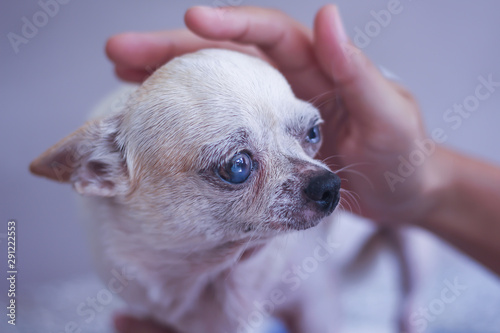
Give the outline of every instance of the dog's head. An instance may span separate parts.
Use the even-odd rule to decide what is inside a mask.
[[[85,195],[105,197],[125,214],[136,217],[145,232],[182,237],[223,237],[237,239],[254,232],[262,236],[280,231],[305,229],[314,226],[333,211],[339,201],[340,179],[322,163],[313,159],[321,143],[320,125],[322,121],[318,110],[310,104],[296,98],[283,76],[271,66],[256,58],[227,50],[204,50],[174,59],[159,69],[131,95],[125,107],[118,112],[90,122],[40,156],[30,167],[33,173],[64,182],[71,182],[78,192]]]

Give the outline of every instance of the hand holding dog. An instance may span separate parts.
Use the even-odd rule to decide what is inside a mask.
[[[317,15],[313,32],[279,11],[249,7],[211,9],[202,7],[191,8],[186,14],[186,24],[192,31],[172,31],[144,34],[125,34],[113,37],[107,44],[108,55],[115,63],[117,76],[129,81],[142,81],[157,67],[176,56],[202,48],[213,47],[229,48],[258,56],[270,62],[282,72],[299,98],[317,103],[320,107],[326,123],[323,129],[323,146],[319,156],[334,170],[344,168],[340,174],[345,181],[343,187],[353,192],[360,200],[347,197],[349,208],[362,215],[380,222],[413,222],[419,220],[432,205],[433,199],[428,196],[439,186],[426,170],[432,163],[432,157],[412,176],[392,188],[384,175],[386,171],[397,172],[398,156],[407,156],[415,147],[415,140],[425,138],[417,104],[406,90],[383,77],[376,67],[357,49],[349,41],[345,33],[336,7],[330,5],[322,8]]]

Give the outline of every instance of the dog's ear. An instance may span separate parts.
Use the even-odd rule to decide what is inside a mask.
[[[125,193],[128,189],[129,179],[123,152],[116,139],[122,117],[118,115],[103,119],[90,121],[76,131],[53,146],[31,163],[30,170],[34,174],[61,182],[71,182],[78,193],[86,195],[105,196],[113,196]]]

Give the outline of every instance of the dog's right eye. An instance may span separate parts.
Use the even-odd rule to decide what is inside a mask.
[[[218,172],[220,177],[224,180],[230,183],[234,184],[238,184],[242,183],[246,181],[250,175],[253,169],[253,165],[252,160],[247,153],[238,153],[224,166],[220,168]]]

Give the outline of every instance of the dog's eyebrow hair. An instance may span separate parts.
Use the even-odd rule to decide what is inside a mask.
[[[312,126],[318,125],[322,123],[323,123],[323,121],[320,116],[317,115],[312,118],[311,119],[310,124],[309,122],[309,127],[314,127]]]
[[[315,115],[311,117],[308,117],[310,116],[303,114],[305,115],[301,115],[300,119],[288,124],[286,128],[287,132],[292,135],[297,136],[302,134],[302,133],[310,128],[323,122],[320,116],[319,115]]]
[[[236,153],[241,150],[249,146],[249,135],[247,131],[243,128],[239,128],[234,131],[222,139],[211,143],[205,144],[200,147],[201,157],[201,161],[202,165],[208,166],[208,165],[219,162],[226,156],[232,153]]]

